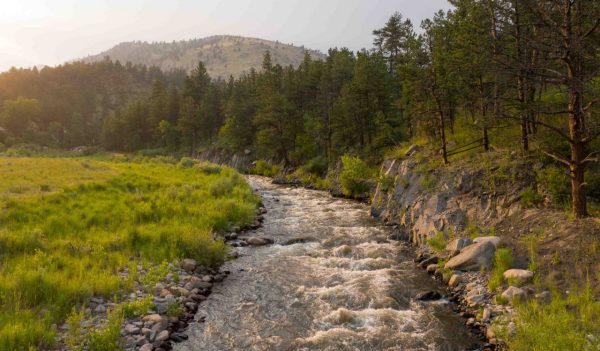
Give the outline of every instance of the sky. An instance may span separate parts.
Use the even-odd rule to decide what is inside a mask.
[[[184,40],[222,34],[247,36],[283,42],[326,52],[331,47],[347,47],[353,50],[371,47],[373,29],[382,27],[391,14],[398,11],[418,25],[421,20],[432,16],[437,10],[451,8],[446,0],[4,0],[0,12],[0,72],[13,67],[30,67],[36,65],[55,65],[93,54],[97,54],[121,42],[137,40],[148,41],[163,41]]]

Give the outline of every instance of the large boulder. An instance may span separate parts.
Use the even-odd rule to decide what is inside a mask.
[[[473,243],[476,243],[489,242],[493,243],[496,248],[500,245],[501,239],[500,237],[496,236],[481,236],[483,237],[478,237],[473,240]]]
[[[463,249],[461,253],[451,258],[445,265],[445,269],[450,269],[464,271],[477,271],[483,268],[488,269],[492,267],[492,262],[496,248],[496,247],[491,241],[483,241],[483,242],[472,244]]]
[[[458,254],[461,250],[470,245],[473,243],[472,239],[468,238],[456,238],[458,239],[454,239],[449,243],[447,244],[445,250],[453,256]]]

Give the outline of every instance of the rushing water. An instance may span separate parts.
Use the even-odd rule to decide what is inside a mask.
[[[469,333],[462,321],[444,301],[426,303],[412,300],[418,292],[440,289],[437,283],[412,263],[409,249],[399,242],[388,240],[389,230],[370,218],[366,206],[355,202],[334,198],[323,192],[274,185],[264,178],[250,177],[249,182],[261,196],[267,211],[263,227],[249,234],[273,238],[276,244],[257,248],[247,247],[238,249],[241,257],[228,263],[224,268],[233,272],[224,282],[216,286],[208,299],[201,305],[197,318],[205,318],[205,322],[190,325],[189,340],[176,346],[175,350],[361,350],[466,350],[478,342]]]

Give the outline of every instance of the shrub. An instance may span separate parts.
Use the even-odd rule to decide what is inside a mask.
[[[327,160],[322,157],[317,157],[310,160],[304,165],[300,168],[303,172],[313,174],[322,177],[326,175],[328,167]]]
[[[343,195],[357,197],[366,195],[371,188],[367,182],[370,174],[370,171],[365,162],[358,157],[349,156],[345,154],[342,158],[342,170],[340,174],[340,181],[342,188]]]
[[[569,176],[561,169],[555,166],[549,166],[539,171],[537,175],[537,181],[548,193],[551,197],[554,204],[558,206],[563,206],[569,204],[571,193]]]
[[[125,318],[129,318],[141,316],[147,314],[149,310],[153,309],[154,305],[152,296],[149,297],[125,303],[122,306],[123,311],[123,315]]]
[[[427,239],[427,244],[435,251],[439,253],[443,252],[444,251],[447,244],[447,241],[445,236],[443,232],[441,231],[437,231],[435,235]]]
[[[277,175],[281,172],[281,167],[280,167],[276,165],[272,165],[265,160],[257,160],[255,166],[249,169],[250,173],[264,176],[269,177],[273,177]]]
[[[387,193],[387,192],[393,188],[395,180],[395,177],[391,176],[388,176],[381,174],[378,179],[378,184],[381,190],[382,191]],[[403,179],[404,181],[404,178],[402,178],[401,183]],[[404,185],[403,183],[401,184]],[[402,187],[405,188],[404,186]]]
[[[542,204],[543,202],[543,196],[536,191],[533,187],[526,187],[522,192],[520,196],[521,198],[521,202],[523,206],[528,208],[532,207],[536,207]]]
[[[187,168],[191,168],[198,164],[198,161],[188,157],[182,157],[177,165],[178,167],[183,169]]]
[[[183,311],[180,304],[178,302],[174,301],[175,302],[171,303],[168,304],[166,314],[171,317],[173,317],[180,316],[183,312]]]
[[[88,333],[86,342],[88,351],[109,351],[122,350],[122,349],[119,343],[121,326],[123,319],[122,311],[118,308],[108,312],[108,319],[104,325],[100,327],[91,329]]]
[[[220,174],[221,170],[221,167],[215,164],[214,164],[207,162],[201,162],[196,165],[196,168],[206,175],[211,175]]]
[[[488,287],[490,291],[494,291],[498,288],[503,285],[503,275],[505,271],[511,268],[513,264],[513,260],[512,251],[507,248],[499,248],[495,253],[493,263],[493,267],[488,283]]]

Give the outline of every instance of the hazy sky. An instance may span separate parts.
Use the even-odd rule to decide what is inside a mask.
[[[190,39],[219,34],[250,36],[300,45],[326,52],[328,48],[345,46],[354,50],[371,46],[371,31],[382,26],[393,12],[398,11],[418,24],[438,10],[450,8],[445,0],[5,0],[0,7],[0,72],[13,66],[22,67],[44,64],[53,65],[106,50],[119,42],[135,40],[154,41],[166,41]]]

